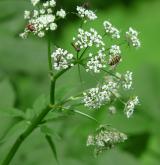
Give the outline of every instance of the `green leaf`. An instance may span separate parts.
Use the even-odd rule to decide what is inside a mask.
[[[48,143],[50,147],[57,162],[57,164],[59,164],[57,154],[56,147],[51,137],[52,136],[47,135],[45,136]]]
[[[28,108],[25,113],[25,119],[31,121],[35,116],[36,115],[33,109],[29,108]]]
[[[25,118],[25,113],[22,111],[18,109],[14,108],[2,108],[0,111],[0,115],[6,117],[18,117]]]
[[[46,135],[52,136],[54,133],[54,131],[46,125],[41,125],[40,128],[42,133],[44,133]]]
[[[56,139],[61,140],[61,137],[51,128],[45,124],[44,126],[44,124],[40,126],[40,129],[43,134],[50,136],[54,136]]]
[[[42,96],[39,96],[36,100],[33,105],[33,109],[37,115],[43,110],[41,109],[43,109],[47,106],[48,102],[48,100],[47,100],[45,95],[40,95]]]
[[[0,81],[0,112],[1,110],[1,109],[6,108],[13,107],[15,99],[15,96],[13,88],[10,83],[8,79],[3,79],[5,80]]]
[[[123,165],[125,164],[130,165],[140,165],[139,161],[132,155],[126,152],[124,152],[120,150],[116,149],[112,149],[114,150],[110,150],[110,152],[106,152],[106,154],[101,155],[99,160],[97,164],[102,165],[100,164],[116,165],[114,164]]]
[[[40,112],[47,106],[48,102],[45,95],[41,95],[41,96],[37,98],[33,105],[33,108],[28,108],[25,113],[25,116],[26,120],[32,120],[35,116],[39,115]]]
[[[19,122],[13,125],[7,132],[0,140],[0,145],[4,143],[10,139],[11,138],[15,136],[17,137],[22,133],[23,133],[26,128],[27,128],[28,124],[28,122],[24,121],[20,121],[22,122]]]

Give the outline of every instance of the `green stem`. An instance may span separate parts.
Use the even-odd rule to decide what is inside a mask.
[[[110,75],[111,75],[118,79],[122,79],[113,73],[107,70],[103,69],[100,69],[103,71],[109,74]]]
[[[50,33],[48,33],[48,62],[50,74],[52,75],[52,64],[51,51],[51,44]]]
[[[79,59],[81,59],[89,47],[86,47],[80,56]]]
[[[50,84],[50,104],[53,105],[54,105],[55,101],[55,90],[56,80],[53,75],[52,66],[51,50],[51,46],[50,33],[48,33],[48,62],[50,74],[51,81]]]
[[[19,136],[10,150],[6,157],[2,163],[2,165],[8,165],[11,161],[14,156],[18,150],[23,141],[32,133],[37,126],[48,113],[51,109],[48,105],[39,115],[38,117],[33,120],[31,125],[26,129],[26,131]]]
[[[55,104],[55,93],[56,79],[55,78],[51,78],[51,82],[50,91],[50,104],[53,105]]]

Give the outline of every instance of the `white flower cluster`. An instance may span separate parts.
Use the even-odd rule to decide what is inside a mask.
[[[123,79],[122,84],[123,88],[128,90],[131,89],[132,85],[132,77],[133,73],[129,71],[127,71],[126,74],[125,73],[123,77],[124,81]]]
[[[69,51],[65,50],[64,50],[60,48],[58,48],[52,53],[51,57],[53,58],[53,66],[55,70],[59,70],[66,69],[69,67],[75,65],[72,63],[73,55],[73,54],[67,52]]]
[[[110,81],[109,83],[108,81],[108,83],[101,86],[100,87],[92,88],[86,92],[83,93],[84,97],[83,101],[85,106],[89,108],[90,109],[97,109],[101,107],[101,106],[109,101],[110,101],[112,95],[113,95],[112,91],[116,91],[118,86],[117,82]]]
[[[120,34],[119,30],[112,25],[109,21],[104,21],[103,23],[105,30],[106,33],[110,35],[111,35],[112,39],[113,38],[119,39],[120,38]]]
[[[78,6],[77,5],[77,10],[78,14],[81,18],[90,19],[88,20],[93,20],[97,19],[97,17],[95,13],[93,11],[85,9],[85,8]]]
[[[135,97],[134,98],[129,100],[126,104],[124,111],[124,112],[128,119],[129,118],[132,116],[132,115],[134,111],[136,105],[137,106],[139,104],[139,100],[137,96]]]
[[[93,46],[94,44],[97,47],[103,46],[105,45],[103,41],[102,40],[102,36],[98,34],[98,33],[95,29],[91,28],[90,29],[89,31],[84,31],[84,30],[80,28],[79,27],[78,32],[77,38],[73,37],[73,41],[75,46],[80,48],[81,49]]]
[[[138,38],[138,32],[134,30],[134,29],[130,27],[128,31],[126,32],[126,36],[128,43],[137,48],[138,48],[142,45],[141,44]]]
[[[102,68],[106,67],[106,62],[105,58],[106,56],[104,52],[105,50],[105,48],[103,48],[99,50],[96,56],[93,56],[92,52],[91,54],[90,52],[89,57],[91,57],[87,63],[87,68],[86,70],[87,72],[92,71],[95,73],[99,73],[100,72]]]
[[[53,31],[57,29],[57,24],[55,23],[56,19],[56,16],[63,18],[67,15],[66,14],[64,10],[62,9],[59,11],[57,11],[56,15],[52,12],[54,12],[54,8],[56,4],[55,0],[51,0],[42,4],[42,8],[41,8],[38,10],[33,10],[32,12],[28,11],[25,11],[24,13],[24,17],[27,21],[28,19],[28,23],[23,33],[22,33],[19,35],[23,38],[27,38],[27,37],[29,33],[33,33],[33,34],[38,36],[39,37],[43,37],[45,36],[45,32],[49,30]],[[32,0],[32,4],[35,6],[39,1],[34,0],[34,1]]]
[[[118,130],[111,128],[108,127],[110,126],[102,126],[104,125],[100,126],[97,130],[96,133],[88,136],[87,143],[86,145],[89,146],[94,146],[94,151],[96,155],[98,155],[104,151],[112,148],[116,145],[125,141],[126,139],[127,141],[127,135],[123,133],[118,131]]]

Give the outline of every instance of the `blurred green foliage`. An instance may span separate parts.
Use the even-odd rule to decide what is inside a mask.
[[[112,165],[121,165],[125,164],[130,165],[159,165],[160,159],[160,133],[159,129],[160,119],[160,61],[159,53],[160,49],[160,23],[159,19],[160,15],[160,1],[152,0],[144,0],[140,1],[136,0],[117,0],[113,1],[109,0],[95,0],[90,2],[93,7],[98,10],[99,20],[89,24],[89,26],[93,26],[98,29],[102,29],[101,25],[104,19],[108,19],[120,29],[125,30],[131,25],[140,31],[140,36],[142,43],[142,48],[136,51],[129,49],[124,49],[123,62],[117,69],[123,72],[127,69],[134,71],[135,89],[141,100],[141,105],[130,120],[126,119],[123,113],[120,105],[119,110],[115,116],[111,116],[107,111],[106,107],[96,112],[88,112],[103,123],[108,123],[129,135],[128,141],[120,147],[107,152],[95,159],[92,154],[91,150],[85,146],[87,135],[94,130],[96,126],[93,122],[78,116],[63,117],[57,120],[53,120],[47,125],[54,131],[53,136],[56,146],[60,164],[77,165],[103,165],[107,164]],[[22,116],[21,111],[32,117],[32,113],[38,113],[40,109],[39,102],[43,102],[43,97],[48,95],[49,82],[48,77],[47,54],[47,46],[45,40],[31,38],[24,41],[17,36],[23,29],[25,23],[23,19],[23,10],[31,8],[29,0],[0,0],[0,84],[0,163],[8,152],[16,138],[26,127],[27,123],[22,121]],[[46,165],[56,164],[55,160],[43,134],[40,133],[40,129],[37,129],[22,145],[11,164],[16,165]],[[61,99],[70,96],[80,90],[81,88],[76,68],[68,72],[58,82],[58,86],[56,92],[56,98]],[[56,44],[66,48],[70,47],[70,51],[73,51],[69,41],[71,41],[72,37],[80,23],[77,19],[71,17],[74,21],[68,17],[64,24],[60,22],[60,36],[53,35],[53,40],[55,40]],[[59,5],[68,10],[75,8],[76,4],[82,3],[82,1],[70,1],[58,0]],[[85,88],[96,85],[95,80],[82,71],[84,76]],[[13,117],[19,111],[18,117],[11,118],[6,115],[8,110],[13,111]],[[52,114],[52,117],[56,119],[59,114]],[[84,108],[79,110],[86,112]]]

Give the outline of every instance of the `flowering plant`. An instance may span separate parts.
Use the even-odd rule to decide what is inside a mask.
[[[117,111],[114,103],[119,100],[124,106],[124,113],[128,119],[131,117],[135,108],[139,103],[138,96],[131,96],[127,101],[122,98],[122,91],[133,91],[132,82],[132,72],[128,71],[122,75],[116,71],[117,64],[118,66],[122,60],[123,54],[120,46],[123,44],[137,48],[141,46],[138,36],[138,32],[130,27],[124,36],[124,42],[120,43],[119,39],[123,36],[119,30],[106,20],[102,24],[104,31],[101,35],[98,31],[91,27],[88,31],[84,26],[88,21],[93,21],[98,18],[95,12],[85,7],[87,6],[78,6],[76,14],[82,21],[82,25],[78,28],[77,35],[74,35],[71,45],[75,52],[74,54],[63,48],[58,47],[51,53],[51,31],[55,31],[58,27],[57,20],[66,18],[67,14],[63,9],[56,11],[56,0],[49,0],[43,3],[38,0],[31,0],[34,10],[24,12],[24,17],[27,22],[24,32],[19,35],[25,40],[31,34],[41,38],[46,36],[48,43],[48,60],[50,79],[50,102],[42,109],[40,114],[31,119],[28,127],[18,138],[12,147],[5,159],[3,165],[9,164],[22,142],[38,127],[44,128],[43,126],[47,121],[45,117],[56,110],[62,113],[64,110],[70,112],[77,113],[98,123],[101,123],[93,117],[76,109],[79,105],[91,110],[99,110],[102,106],[109,105],[109,111],[114,114]],[[102,79],[103,82],[98,82],[97,86],[87,89],[76,95],[61,101],[56,100],[55,94],[56,90],[56,83],[59,78],[73,67],[77,65],[78,67],[80,79],[81,79],[80,66],[84,68],[88,74],[98,74],[102,72],[106,75]],[[94,150],[96,155],[105,150],[112,148],[117,144],[123,142],[127,139],[127,135],[107,125],[100,124],[94,134],[88,135],[87,146],[94,146]],[[55,148],[50,135],[46,132],[46,138],[53,151]],[[104,38],[111,38],[117,44],[110,45],[106,44]],[[92,52],[92,48],[96,48],[96,52]],[[76,101],[79,101],[78,106]],[[55,156],[56,157],[55,151],[54,152]]]

